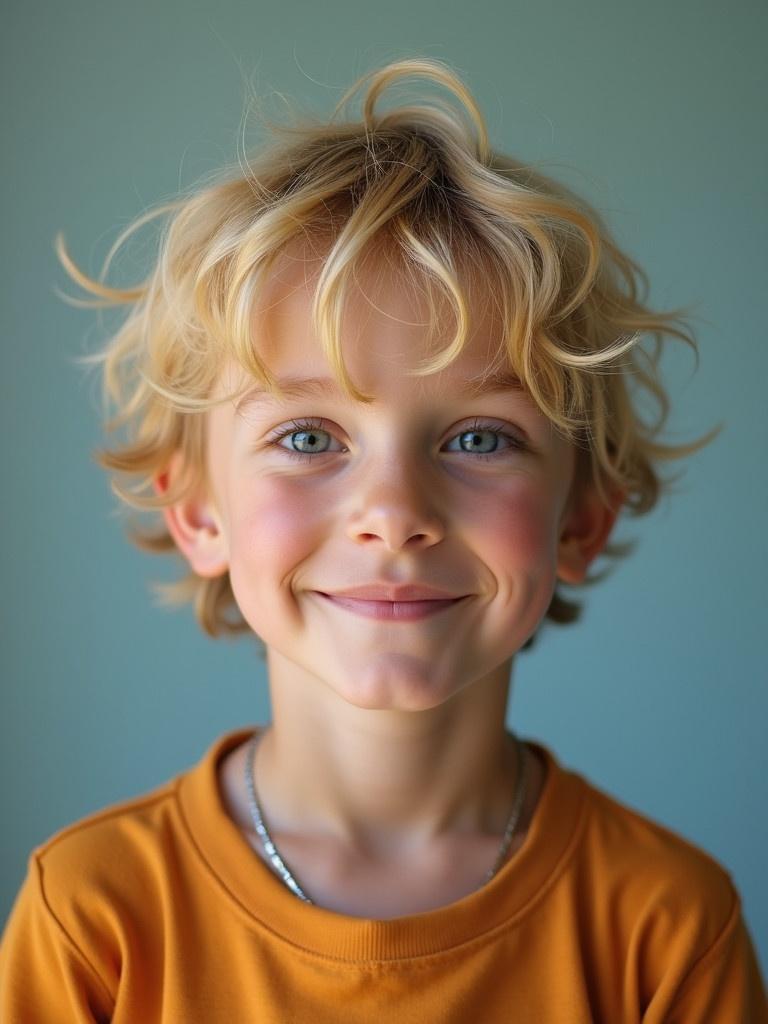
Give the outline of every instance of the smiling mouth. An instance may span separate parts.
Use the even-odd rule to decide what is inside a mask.
[[[402,601],[392,601],[361,599],[318,592],[319,595],[327,601],[362,617],[393,621],[416,621],[427,617],[453,606],[466,599],[467,595],[458,598]]]

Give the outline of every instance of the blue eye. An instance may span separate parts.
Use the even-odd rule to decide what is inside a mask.
[[[312,456],[347,450],[344,446],[332,450],[328,445],[333,441],[332,435],[321,427],[321,421],[294,420],[289,427],[278,431],[270,438],[269,443],[291,458],[307,462],[312,461]],[[449,445],[457,441],[461,447],[444,449],[452,453],[472,455],[476,458],[495,458],[511,451],[524,451],[527,447],[521,440],[498,425],[476,422],[470,427],[453,436]],[[290,438],[292,447],[281,444],[285,438]]]
[[[329,432],[322,429],[319,421],[293,421],[290,427],[279,432],[270,438],[270,444],[277,446],[290,457],[305,461],[310,461],[313,455],[327,452],[328,448],[322,448],[323,440],[332,438]],[[280,443],[284,438],[290,438],[297,447],[293,449],[286,447]]]
[[[460,448],[448,450],[464,452],[468,454],[487,455],[492,455],[501,450],[506,450],[505,446],[500,448],[500,439],[503,438],[514,443],[510,447],[522,447],[516,439],[505,432],[502,428],[491,425],[484,425],[480,424],[457,435]]]

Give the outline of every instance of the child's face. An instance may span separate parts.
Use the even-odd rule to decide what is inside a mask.
[[[314,274],[299,262],[281,272],[256,338],[262,355],[277,378],[329,378],[313,396],[278,400],[263,393],[237,409],[229,402],[209,413],[209,501],[190,511],[190,519],[206,531],[208,561],[194,566],[206,576],[228,569],[239,610],[268,648],[297,671],[318,678],[358,707],[415,709],[433,706],[507,662],[538,626],[547,609],[565,555],[560,541],[574,470],[574,452],[523,393],[509,388],[474,397],[463,393],[469,379],[487,371],[491,353],[489,312],[478,321],[469,348],[447,369],[424,379],[405,376],[404,369],[425,355],[426,304],[382,270],[362,281],[370,302],[356,292],[343,333],[345,362],[355,383],[377,399],[368,405],[348,401],[337,387],[309,321]],[[463,599],[411,621],[366,617],[323,596],[356,586],[379,583],[424,585]]]

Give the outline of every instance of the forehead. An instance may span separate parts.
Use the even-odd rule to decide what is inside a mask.
[[[456,390],[469,391],[493,386],[515,387],[516,378],[502,352],[502,322],[491,293],[475,283],[467,290],[467,340],[459,356],[445,369],[417,379],[409,373],[446,348],[456,334],[457,318],[447,297],[419,271],[409,273],[386,249],[356,267],[345,294],[339,318],[341,355],[353,382],[365,393],[382,394],[410,380],[410,386],[424,394]],[[300,381],[311,378],[334,390],[338,387],[312,318],[313,302],[324,264],[325,254],[311,253],[306,246],[289,248],[280,258],[257,299],[252,319],[252,338],[256,350],[272,373],[301,387]]]

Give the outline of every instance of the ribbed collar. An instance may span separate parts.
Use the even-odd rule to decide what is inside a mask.
[[[585,808],[585,782],[581,777],[562,768],[549,749],[531,740],[527,742],[544,756],[547,768],[543,790],[523,845],[486,885],[449,905],[422,913],[385,920],[357,918],[301,902],[256,855],[225,810],[217,783],[217,764],[222,757],[253,734],[253,729],[244,729],[221,736],[196,766],[178,778],[176,790],[185,829],[212,882],[224,891],[223,897],[234,901],[253,927],[262,927],[286,941],[318,955],[346,961],[389,961],[433,955],[466,943],[511,923],[531,911],[567,862],[578,842]]]

